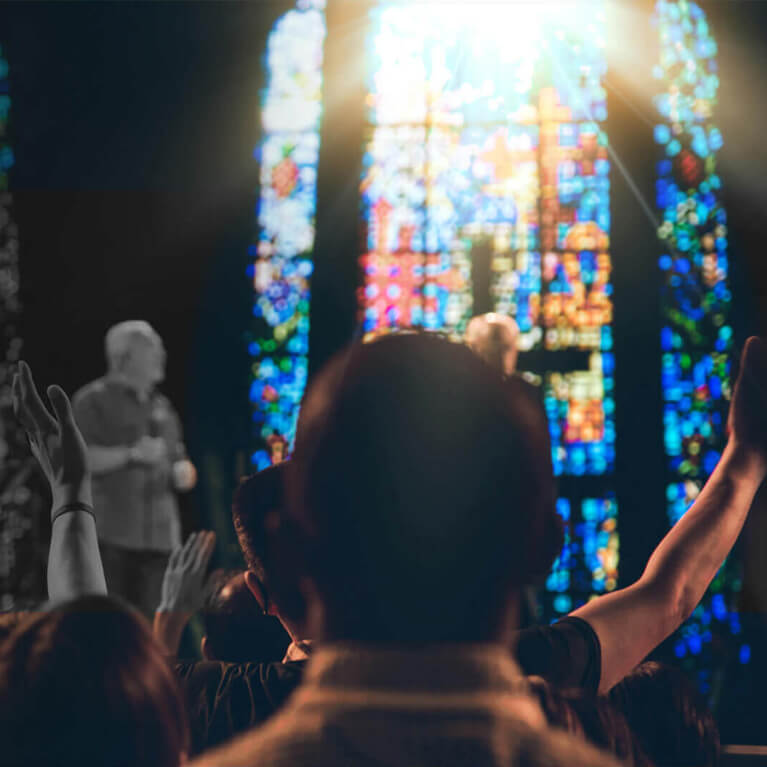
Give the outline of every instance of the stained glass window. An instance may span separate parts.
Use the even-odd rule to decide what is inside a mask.
[[[283,459],[292,445],[300,400],[306,383],[309,328],[310,281],[313,268],[312,254],[315,230],[316,186],[320,139],[323,49],[326,32],[324,13],[325,0],[298,0],[295,8],[282,16],[274,26],[267,43],[266,62],[268,81],[262,104],[261,118],[264,134],[255,154],[260,166],[261,193],[258,208],[258,242],[249,249],[253,261],[247,272],[254,285],[253,328],[249,349],[252,360],[251,399],[256,442],[252,462],[258,470]]]
[[[562,551],[553,566],[546,583],[547,593],[543,596],[545,614],[560,615],[568,613],[575,607],[574,596],[586,594],[597,594],[615,589],[617,585],[619,550],[619,540],[617,530],[617,506],[614,496],[611,494],[603,498],[582,498],[579,504],[562,497],[557,500],[557,510],[564,523],[564,543]]]
[[[611,477],[615,455],[609,195],[610,191],[605,88],[605,16],[603,2],[590,3],[587,20],[575,3],[515,4],[468,2],[434,4],[382,2],[372,9],[368,54],[367,130],[361,186],[363,241],[359,295],[360,320],[368,337],[400,328],[419,327],[460,337],[478,305],[515,317],[521,330],[521,367],[525,366],[525,351],[545,355],[545,364],[532,371],[540,376],[550,425],[555,471],[562,476],[603,476],[609,498],[561,497],[558,509],[568,519],[569,545],[578,549],[577,558],[564,551],[549,584],[548,614],[562,614],[595,593],[615,588],[617,561],[616,508]],[[490,281],[478,278],[482,258],[486,258]],[[601,514],[612,531],[605,534]]]
[[[659,233],[664,249],[659,263],[663,278],[662,301],[664,327],[661,334],[664,435],[668,472],[666,493],[669,523],[676,522],[696,498],[724,448],[726,419],[731,383],[730,377],[733,334],[728,319],[731,296],[728,286],[727,217],[721,202],[721,181],[717,173],[716,156],[723,139],[713,119],[718,92],[717,47],[703,10],[694,2],[658,0],[654,17],[660,40],[660,58],[653,72],[661,90],[655,101],[659,120],[653,135],[659,148],[656,190],[657,208],[662,217]],[[704,690],[710,686],[711,668],[719,664],[713,657],[714,645],[731,647],[731,642],[713,642],[717,635],[730,637],[741,632],[734,601],[741,582],[735,564],[731,559],[721,570],[695,614],[677,635],[674,653],[699,672]],[[747,662],[749,653],[740,652],[741,662]]]

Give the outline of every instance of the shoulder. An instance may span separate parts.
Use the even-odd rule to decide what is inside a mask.
[[[169,398],[159,390],[155,389],[151,396],[152,396],[152,400],[155,405],[170,409],[172,409],[172,404]]]
[[[268,683],[277,684],[284,680],[288,684],[292,681],[291,675],[283,672],[281,663],[229,663],[218,661],[195,661],[191,662],[180,662],[175,665],[175,672],[184,689],[199,691],[209,690],[214,692],[219,699],[231,692],[233,687],[244,686],[254,689],[264,688]]]
[[[75,392],[72,398],[73,406],[77,407],[97,402],[108,395],[108,385],[104,378],[99,378],[83,386]]]
[[[174,668],[176,675],[183,686],[206,686],[209,684],[218,684],[222,678],[226,664],[214,661],[184,661],[175,663]]]
[[[328,744],[323,735],[322,717],[308,717],[295,707],[289,706],[260,727],[253,729],[229,741],[220,747],[208,751],[188,766],[191,767],[262,767],[282,765],[307,764],[317,760],[317,757],[327,753]]]
[[[548,626],[537,626],[518,632],[516,639],[516,653],[517,659],[525,674],[541,676],[550,683],[562,687],[580,687],[597,692],[601,673],[601,647],[597,634],[587,621],[573,616],[568,616]]]
[[[178,415],[169,398],[161,392],[156,389],[151,396],[152,411],[165,417],[178,418]]]
[[[300,682],[303,664],[259,663],[226,663],[215,661],[198,661],[176,664],[175,671],[188,707],[195,738],[194,752],[199,752],[229,741],[233,737],[269,719],[286,701]]]

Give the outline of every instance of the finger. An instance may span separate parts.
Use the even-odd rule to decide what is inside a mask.
[[[194,544],[197,537],[197,533],[193,531],[188,538],[181,553],[180,564],[182,566],[188,565],[191,560],[191,553],[193,550]]]
[[[47,393],[55,414],[60,426],[70,431],[77,429],[72,408],[69,398],[60,386],[56,385],[48,386]]]
[[[38,463],[43,467],[43,462],[40,448],[36,439],[33,435],[28,432],[27,434],[29,447],[33,456]]]
[[[52,417],[43,403],[38,393],[29,366],[23,361],[19,363],[20,379],[21,404],[25,407],[35,427],[42,432],[56,431],[57,427],[56,421]]]
[[[181,555],[182,547],[180,543],[179,545],[175,546],[170,555],[166,569],[174,569],[178,566],[178,562]]]
[[[20,374],[16,373],[13,378],[12,385],[12,405],[15,416],[24,429],[28,432],[33,432],[35,429],[35,425],[24,402]]]
[[[195,570],[199,569],[201,560],[204,556],[207,545],[208,535],[207,531],[199,531],[195,544],[195,545],[190,553],[190,567]]]
[[[202,536],[203,540],[198,550],[195,564],[195,568],[200,571],[206,569],[208,564],[215,549],[216,536],[214,532],[210,531]]]
[[[19,374],[15,372],[12,382],[11,392],[12,394],[12,407],[15,416],[25,429],[33,428],[33,423],[30,418],[22,400],[21,382]]]

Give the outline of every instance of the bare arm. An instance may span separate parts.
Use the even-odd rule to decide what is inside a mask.
[[[88,512],[77,511],[60,516],[53,525],[47,572],[48,596],[51,601],[65,601],[86,594],[107,594],[107,589],[98,546],[95,521]]]
[[[70,403],[65,393],[57,386],[48,387],[48,395],[56,418],[51,416],[38,394],[28,366],[20,362],[19,372],[14,378],[12,390],[15,413],[27,432],[32,450],[50,485],[52,494],[52,515],[66,505],[76,503],[92,507],[91,483],[87,465],[85,441],[75,423]],[[98,546],[95,519],[87,511],[73,511],[57,517],[53,523],[47,575],[49,599],[56,601],[68,600],[86,594],[106,594],[106,586]]]
[[[599,638],[602,654],[600,692],[606,692],[681,624],[692,612],[738,538],[757,490],[767,473],[767,347],[760,339],[750,338],[742,354],[740,375],[733,394],[728,423],[730,437],[721,459],[693,505],[662,540],[651,556],[641,578],[629,587],[591,601],[572,613],[590,624]]]
[[[651,556],[641,578],[629,587],[591,601],[572,613],[590,623],[599,638],[602,654],[600,692],[606,692],[686,620],[699,602],[739,535],[756,491],[765,475],[763,464],[752,460],[748,453],[729,443],[718,465],[693,505],[662,540]]]

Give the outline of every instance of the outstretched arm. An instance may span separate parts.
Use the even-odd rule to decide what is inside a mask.
[[[728,424],[731,435],[720,461],[692,506],[662,540],[651,556],[641,578],[629,587],[591,601],[571,614],[590,623],[599,638],[602,652],[600,692],[606,692],[687,619],[700,600],[740,534],[756,491],[767,474],[767,423],[763,414],[767,411],[767,345],[760,339],[752,337],[747,342],[742,355],[740,374],[734,391]]]
[[[67,600],[86,594],[106,594],[106,586],[98,546],[95,520],[92,513],[77,507],[93,508],[90,475],[87,465],[87,452],[84,440],[75,422],[70,402],[63,390],[56,386],[49,387],[47,392],[55,417],[51,415],[37,392],[29,367],[21,361],[12,385],[14,410],[27,433],[33,454],[39,463],[50,485],[52,494],[52,531],[47,574],[49,600],[57,601]],[[57,516],[56,512],[70,505],[74,510]]]

